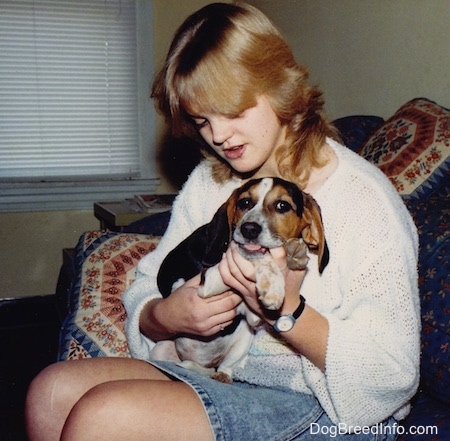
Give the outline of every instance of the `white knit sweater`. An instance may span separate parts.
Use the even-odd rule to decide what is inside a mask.
[[[325,375],[304,357],[297,353],[266,327],[260,327],[247,359],[234,371],[234,379],[272,387],[286,387],[315,396],[333,422],[365,426],[380,422],[392,415],[399,419],[409,412],[408,402],[417,388],[419,376],[419,338],[420,324],[417,279],[417,233],[409,214],[400,198],[385,176],[377,169],[353,152],[331,140],[327,140],[337,154],[338,166],[334,173],[313,195],[321,208],[326,238],[330,252],[330,262],[321,276],[318,272],[317,257],[312,255],[301,291],[308,304],[329,319],[329,329]],[[172,218],[167,231],[156,250],[142,259],[138,267],[136,280],[123,297],[128,316],[126,330],[132,356],[146,360],[154,343],[139,332],[139,315],[145,303],[159,295],[156,285],[156,275],[162,260],[169,251],[198,227],[210,221],[216,210],[240,184],[238,178],[224,185],[217,185],[212,179],[208,162],[203,162],[194,170],[174,203]]]

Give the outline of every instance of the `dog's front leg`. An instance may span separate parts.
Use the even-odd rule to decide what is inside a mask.
[[[225,285],[220,274],[219,266],[218,264],[210,268],[209,268],[202,273],[201,282],[198,288],[198,295],[203,298],[210,297],[224,292],[230,289],[227,285]]]
[[[259,299],[265,308],[271,310],[277,310],[282,306],[285,294],[285,284],[283,275],[280,269],[273,259],[270,254],[266,254],[260,259],[254,261],[256,272],[256,289],[259,295]]]

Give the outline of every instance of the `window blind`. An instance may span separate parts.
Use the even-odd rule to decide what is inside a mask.
[[[137,80],[135,0],[1,0],[0,5],[0,179],[18,182],[30,180],[65,180],[69,178],[118,177],[129,178],[139,176],[140,157],[138,127]]]

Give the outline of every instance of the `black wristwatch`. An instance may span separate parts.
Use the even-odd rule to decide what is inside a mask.
[[[273,326],[277,332],[286,332],[291,330],[302,313],[305,307],[305,298],[300,294],[300,304],[296,310],[291,314],[283,315],[278,318]]]

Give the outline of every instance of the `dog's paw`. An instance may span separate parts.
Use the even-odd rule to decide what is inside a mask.
[[[266,309],[271,310],[276,310],[280,309],[283,303],[284,299],[284,283],[274,284],[272,280],[266,290],[265,286],[267,283],[263,281],[261,284],[256,287],[259,296],[259,300]]]
[[[256,289],[259,295],[259,299],[264,307],[269,310],[276,310],[280,308],[284,300],[285,288],[284,278],[283,277],[280,270],[276,264],[271,262],[267,262],[257,266],[256,281]]]
[[[229,375],[227,373],[218,371],[210,376],[210,378],[225,384],[232,384],[233,382],[233,381]]]
[[[304,241],[300,238],[290,238],[285,242],[284,247],[286,252],[286,256],[287,262],[289,268],[294,270],[301,269],[305,269],[308,263],[309,259],[307,255],[307,246]]]

